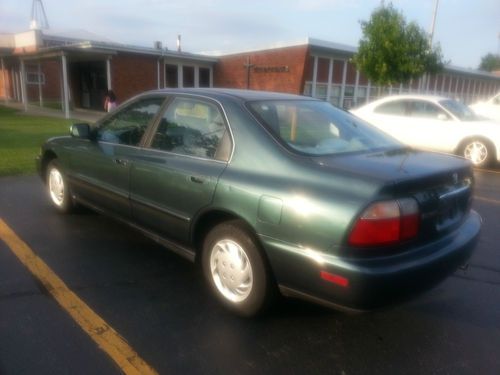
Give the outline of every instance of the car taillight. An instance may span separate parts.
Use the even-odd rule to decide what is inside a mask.
[[[418,233],[420,219],[419,218],[419,211],[417,202],[411,198],[405,198],[396,200],[377,202],[370,205],[362,214],[356,222],[349,236],[348,243],[353,246],[375,246],[389,244],[394,244],[415,237]]]

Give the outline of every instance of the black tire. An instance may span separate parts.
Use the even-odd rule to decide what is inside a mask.
[[[61,213],[69,213],[75,210],[75,206],[67,179],[56,158],[48,163],[46,170],[46,174],[45,178],[48,196],[53,206]]]
[[[460,154],[465,158],[471,161],[474,166],[479,168],[483,168],[489,166],[493,159],[495,154],[494,149],[490,142],[480,138],[474,138],[468,140],[464,142],[460,150]]]
[[[240,316],[249,317],[263,313],[270,305],[275,295],[275,289],[271,274],[257,242],[251,234],[240,221],[235,220],[222,223],[213,228],[205,238],[203,245],[202,260],[202,267],[204,276],[212,292],[221,303],[227,308]],[[228,258],[226,249],[232,249],[231,253],[238,253],[239,257]],[[250,267],[250,278],[248,274],[247,265]]]

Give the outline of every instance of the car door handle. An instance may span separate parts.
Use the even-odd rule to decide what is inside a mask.
[[[200,183],[200,184],[205,182],[206,179],[204,177],[200,176],[192,176],[191,175],[190,180],[195,183]]]
[[[129,162],[127,159],[123,159],[115,158],[114,161],[117,164],[123,166],[127,166]]]

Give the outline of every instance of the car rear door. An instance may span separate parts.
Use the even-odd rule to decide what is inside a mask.
[[[162,116],[160,117],[149,142],[149,147],[142,150],[140,156],[132,162],[130,174],[130,193],[133,219],[141,225],[169,238],[182,242],[188,241],[191,221],[199,211],[211,203],[219,177],[227,166],[232,146],[231,136],[221,108],[218,104],[207,99],[180,96],[172,98]]]

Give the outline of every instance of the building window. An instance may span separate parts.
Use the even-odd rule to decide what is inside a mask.
[[[165,79],[166,77],[165,87],[172,88],[177,88],[178,86],[178,69],[177,65],[167,64],[165,66]]]
[[[318,58],[317,72],[317,76],[316,78],[317,82],[326,83],[328,83],[329,74],[329,70],[330,60],[325,58]]]
[[[45,76],[43,73],[33,72],[26,72],[26,83],[29,84],[45,84]]]
[[[194,67],[190,66],[183,66],[183,87],[190,88],[195,87],[194,82]]]
[[[210,68],[200,67],[199,70],[199,87],[210,87]]]
[[[316,86],[316,95],[315,97],[322,100],[326,100],[327,96],[327,92],[328,86],[327,84],[322,84],[318,83]]]
[[[332,85],[331,89],[330,98],[330,103],[331,103],[336,106],[340,106],[341,105],[340,101],[341,89],[341,85]]]

